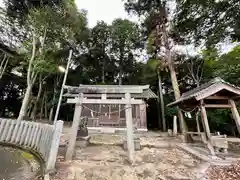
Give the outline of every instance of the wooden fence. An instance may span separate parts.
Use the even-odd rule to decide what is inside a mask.
[[[54,169],[57,156],[58,149],[63,126],[63,121],[57,121],[56,125],[51,125],[33,122],[26,121],[22,121],[18,123],[16,120],[4,119],[0,119],[0,142],[8,144],[13,144],[33,151],[37,152],[42,158],[45,162],[45,171],[47,172]]]

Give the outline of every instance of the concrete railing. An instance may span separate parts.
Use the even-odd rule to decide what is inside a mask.
[[[41,156],[45,163],[45,172],[53,170],[55,166],[60,140],[61,135],[63,127],[63,121],[57,121],[56,126],[52,125],[26,121],[22,121],[18,123],[16,120],[4,119],[0,119],[0,142],[8,144],[13,144],[32,151],[36,152]]]

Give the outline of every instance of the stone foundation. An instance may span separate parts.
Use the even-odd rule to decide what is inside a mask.
[[[236,150],[240,150],[240,144],[236,142],[237,143],[232,142],[228,142],[229,148],[229,149]]]
[[[139,138],[135,138],[134,141],[134,146],[135,150],[141,150],[140,139]],[[123,146],[124,150],[127,150],[128,149],[127,144],[127,140],[124,140],[123,142]]]

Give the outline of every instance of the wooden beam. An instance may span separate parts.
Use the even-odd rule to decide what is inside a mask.
[[[124,86],[94,86],[86,85],[82,85],[78,87],[76,86],[64,86],[64,89],[67,89],[69,91],[74,91],[76,93],[89,93],[91,94],[96,93],[100,94],[105,93],[118,93],[122,94],[129,93],[143,93],[143,90],[149,88],[149,86],[138,86],[134,87]]]
[[[231,108],[231,105],[227,104],[205,104],[205,107],[208,108]]]
[[[234,100],[229,100],[230,106],[231,104],[231,108],[232,114],[234,119],[239,133],[240,133],[240,119],[239,112],[238,111]]]
[[[101,99],[102,99],[106,100],[107,99],[107,95],[105,94],[101,94]]]
[[[204,129],[207,136],[208,140],[211,139],[211,134],[208,122],[206,110],[203,104],[203,101],[201,101],[201,107],[200,105],[201,109],[202,121],[203,121]]]
[[[227,100],[230,98],[226,96],[208,96],[210,97],[206,97],[205,99],[216,100]]]
[[[123,99],[83,99],[82,103],[85,104],[125,104],[129,103],[129,100]],[[67,103],[74,104],[81,102],[79,98],[75,98],[73,99],[67,99]],[[130,99],[130,103],[133,104],[142,104],[145,102],[142,100]]]

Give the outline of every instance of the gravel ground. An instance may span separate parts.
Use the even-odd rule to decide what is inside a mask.
[[[194,158],[190,155],[174,147],[174,144],[181,142],[178,139],[170,137],[146,136],[140,136],[141,144],[145,147],[140,151],[136,151],[135,158],[135,165],[130,165],[127,160],[127,152],[124,151],[120,145],[122,143],[123,137],[118,135],[108,135],[102,134],[100,135],[91,136],[90,142],[96,145],[89,146],[83,149],[76,149],[76,158],[71,164],[63,161],[65,152],[64,148],[61,148],[57,162],[57,174],[50,179],[55,180],[67,180],[70,176],[70,180],[73,175],[73,168],[75,171],[76,180],[134,180],[211,180],[240,180],[240,163],[230,166],[218,166],[210,167],[204,175],[203,172],[208,166],[204,163]],[[63,135],[61,142],[62,145],[66,145],[67,136]]]
[[[208,180],[240,180],[240,162],[238,162],[230,166],[216,166],[210,167],[207,173]]]
[[[180,142],[178,139],[169,137],[147,136],[142,135],[140,138],[142,147],[144,146],[141,151],[136,151],[135,156],[135,165],[130,165],[127,159],[127,152],[124,151],[120,145],[124,138],[120,135],[114,135],[98,134],[91,136],[90,143],[95,144],[82,149],[76,149],[75,160],[70,164],[63,161],[63,159],[65,152],[64,148],[61,148],[57,162],[57,173],[50,179],[57,180],[67,179],[71,174],[71,168],[74,168],[76,172],[75,174],[76,180],[127,180],[181,180],[196,180],[199,170],[200,161],[194,158],[188,154],[174,147],[174,143]],[[61,145],[67,144],[67,133],[61,139]],[[171,148],[169,148],[169,143]]]
[[[132,180],[178,180],[182,179],[187,180],[193,180],[197,179],[197,168],[199,164],[200,166],[200,161],[195,159],[181,150],[174,148],[168,149],[160,148],[162,149],[153,148],[149,148],[145,147],[140,151],[136,151],[135,158],[135,165],[130,165],[127,160],[127,153],[123,151],[122,147],[116,146],[101,146],[90,146],[86,148],[77,150],[76,153],[77,160],[74,161],[74,166],[77,167],[76,176],[76,180],[123,180],[127,179]]]
[[[74,179],[69,177],[71,176],[74,177],[73,171],[74,171],[72,164],[68,162],[66,162],[60,161],[62,162],[57,162],[56,170],[57,170],[55,174],[51,174],[50,179],[53,180],[69,180],[67,179],[71,180],[69,179],[73,180]]]

